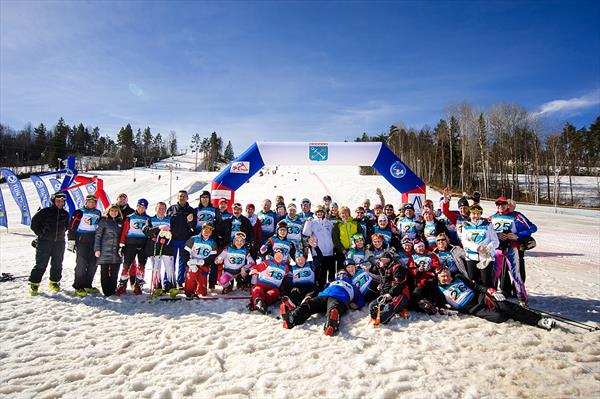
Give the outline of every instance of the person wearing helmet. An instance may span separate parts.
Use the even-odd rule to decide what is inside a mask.
[[[38,211],[32,218],[30,227],[36,236],[35,244],[35,265],[30,273],[29,279],[30,295],[37,295],[42,278],[47,268],[49,261],[51,265],[49,286],[52,291],[60,291],[60,281],[62,277],[62,265],[65,249],[65,233],[68,229],[69,225],[69,213],[64,209],[66,201],[66,194],[62,192],[57,192],[51,196],[51,205]]]
[[[153,296],[160,296],[163,292],[167,292],[172,296],[176,296],[179,291],[177,291],[174,257],[174,252],[171,227],[173,217],[167,216],[167,206],[165,202],[158,202],[155,208],[156,214],[148,219],[143,229],[143,231],[147,238],[146,247],[146,254],[152,268],[152,274],[150,288],[150,294]],[[164,269],[164,273],[167,277],[164,286],[161,280],[161,264]]]
[[[68,249],[73,252],[76,252],[76,259],[75,276],[73,286],[75,290],[75,295],[81,297],[85,296],[89,293],[99,293],[98,289],[92,286],[93,281],[97,268],[96,258],[94,254],[94,247],[95,233],[102,214],[97,208],[97,196],[90,194],[85,197],[85,206],[75,211],[72,216],[68,233]]]
[[[288,233],[288,227],[286,221],[280,221],[277,225],[276,231],[276,235],[268,239],[266,243],[261,247],[259,251],[261,256],[265,257],[272,256],[276,249],[281,249],[287,262],[290,258],[295,256],[296,249],[294,243],[290,241],[287,237]]]
[[[315,297],[304,302],[298,307],[291,310],[284,301],[280,306],[280,310],[284,328],[289,329],[302,324],[314,314],[326,314],[327,316],[324,326],[325,335],[330,336],[337,334],[341,320],[341,316],[349,309],[358,309],[364,305],[364,299],[357,288],[353,285],[348,273],[344,270],[340,270],[337,275],[336,279],[329,284],[324,290]]]
[[[145,265],[147,258],[145,249],[147,238],[143,231],[143,229],[149,219],[146,210],[148,206],[148,201],[143,198],[138,200],[135,212],[126,218],[123,229],[120,241],[121,251],[124,257],[123,265],[117,291],[117,295],[121,295],[125,293],[128,279],[133,278],[134,295],[142,295],[142,288],[144,283]],[[137,266],[132,268],[132,264],[137,256]]]
[[[214,264],[214,259],[217,253],[217,243],[212,237],[215,228],[212,222],[207,222],[203,224],[200,234],[190,237],[187,241],[184,248],[189,254],[189,260],[187,263],[187,268],[186,279],[184,285],[184,292],[187,297],[207,296],[208,276],[211,268]]]
[[[233,240],[215,259],[214,263],[219,266],[219,283],[222,287],[222,293],[227,294],[233,290],[233,283],[236,282],[237,289],[244,288],[250,284],[249,270],[255,263],[254,259],[245,244],[246,236],[244,232],[239,231],[235,233]]]
[[[357,233],[352,236],[352,243],[351,247],[346,254],[346,260],[351,260],[358,264],[362,263],[367,258],[372,254],[367,250],[365,240],[363,234]]]

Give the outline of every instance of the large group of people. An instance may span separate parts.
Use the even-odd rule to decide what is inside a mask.
[[[459,198],[457,210],[450,210],[450,194],[446,188],[436,208],[434,201],[426,200],[419,215],[411,204],[401,204],[398,209],[386,202],[381,190],[377,189],[378,203],[372,207],[368,198],[352,212],[348,206],[340,206],[328,195],[315,207],[307,197],[297,204],[285,202],[283,196],[264,200],[259,211],[251,204],[230,203],[223,198],[213,207],[210,191],[201,191],[196,208],[189,203],[187,191],[179,190],[177,203],[169,207],[163,202],[156,203],[152,217],[148,213],[148,200],[141,198],[132,209],[125,193],[118,194],[116,203],[99,212],[95,195],[85,197],[85,206],[70,216],[64,209],[66,194],[59,192],[52,196],[52,205],[37,212],[30,225],[36,236],[36,263],[29,278],[31,295],[36,295],[47,266],[51,262],[49,289],[59,292],[65,246],[65,232],[68,238],[66,248],[76,253],[74,292],[80,297],[101,292],[92,285],[99,264],[101,269],[101,288],[104,295],[125,295],[129,285],[134,295],[168,296],[205,297],[210,293],[225,295],[235,290],[247,291],[249,310],[266,314],[271,306],[278,305],[285,329],[304,323],[312,314],[326,314],[324,330],[327,335],[336,335],[341,317],[346,311],[367,306],[373,324],[386,324],[395,316],[406,318],[411,310],[432,315],[458,311],[501,323],[509,318],[550,330],[556,322],[528,309],[523,252],[535,245],[536,226],[520,212],[515,211],[515,203],[501,196],[495,200],[496,212],[484,219],[479,193]],[[149,284],[145,280],[146,264],[151,268]],[[505,298],[515,295],[519,304]]]

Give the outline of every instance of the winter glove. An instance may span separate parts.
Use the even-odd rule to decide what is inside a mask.
[[[31,245],[33,248],[37,248],[38,241],[39,240],[35,239],[31,242]]]
[[[494,299],[495,301],[500,302],[505,301],[506,299],[504,295],[502,293],[498,292],[493,288],[489,288],[487,291],[487,295]]]
[[[71,252],[75,253],[76,243],[76,241],[74,240],[68,240],[67,246],[67,250]]]

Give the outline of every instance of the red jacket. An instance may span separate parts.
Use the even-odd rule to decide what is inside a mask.
[[[427,251],[420,255],[413,252],[411,255],[413,262],[409,263],[409,274],[413,279],[416,287],[423,287],[430,280],[434,280],[437,278],[435,273],[440,267],[439,257],[432,253]]]

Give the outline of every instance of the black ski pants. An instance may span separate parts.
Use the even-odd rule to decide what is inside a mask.
[[[73,286],[73,288],[77,289],[92,288],[92,284],[97,268],[97,259],[94,253],[94,240],[91,240],[91,242],[79,241],[76,248],[76,257],[75,276]]]
[[[333,308],[337,308],[341,316],[347,311],[347,306],[336,298],[323,296],[317,296],[305,302],[292,312],[294,325],[298,325],[302,324],[314,314],[320,314],[324,313],[328,314]]]
[[[336,259],[334,255],[330,256],[325,256],[321,257],[315,273],[317,277],[318,288],[321,292],[327,283],[332,281],[335,279],[336,269]]]
[[[482,304],[474,309],[476,310],[470,314],[495,323],[501,323],[506,321],[510,318],[525,324],[535,326],[541,318],[541,315],[530,310],[508,301],[495,302],[495,308],[491,310]]]
[[[110,296],[115,294],[119,275],[120,264],[104,264],[100,265],[101,269],[101,283],[102,291],[105,296]]]
[[[493,273],[494,261],[489,262],[487,266],[483,269],[479,269],[477,266],[478,261],[470,260],[466,260],[466,266],[469,279],[474,281],[479,284],[483,285],[487,287],[494,287],[494,278]]]
[[[33,283],[40,283],[45,272],[49,262],[51,263],[50,274],[50,281],[59,282],[62,276],[62,265],[65,249],[65,241],[55,241],[38,239],[36,249],[36,263],[30,274],[29,281]]]

